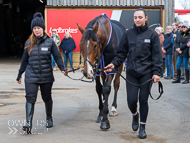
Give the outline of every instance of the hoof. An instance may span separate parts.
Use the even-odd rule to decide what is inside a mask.
[[[105,131],[106,130],[110,128],[110,124],[108,120],[105,122],[101,122],[100,128]]]
[[[117,111],[111,111],[109,115],[111,117],[113,117],[118,116]]]
[[[101,122],[103,118],[102,116],[98,116],[96,122],[97,123],[101,123]]]

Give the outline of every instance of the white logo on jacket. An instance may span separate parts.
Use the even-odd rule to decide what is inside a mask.
[[[48,51],[48,47],[41,47],[41,51]]]

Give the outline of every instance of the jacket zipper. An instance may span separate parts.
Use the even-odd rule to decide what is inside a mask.
[[[37,44],[38,50],[38,61],[39,65],[40,77],[40,81],[42,79],[41,72],[41,68],[40,55],[40,48]],[[38,44],[39,44],[39,43],[38,42]]]

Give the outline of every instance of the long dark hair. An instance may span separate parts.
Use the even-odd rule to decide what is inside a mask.
[[[33,49],[34,45],[37,44],[38,39],[34,34],[32,30],[32,33],[29,37],[27,41],[27,43],[25,43],[25,45],[24,49],[30,48],[29,55],[30,53]],[[48,37],[49,39],[50,37],[47,32],[44,31],[44,35],[45,33]]]
[[[141,8],[137,8],[139,9],[136,9],[134,13],[137,11],[143,11],[145,16],[146,19],[146,15],[147,17],[148,15],[145,9]],[[148,27],[149,24],[148,23],[148,20],[146,20],[145,23]]]

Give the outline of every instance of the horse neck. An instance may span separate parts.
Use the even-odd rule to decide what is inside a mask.
[[[99,21],[99,26],[100,34],[102,35],[99,35],[101,45],[102,45],[103,48],[105,41],[106,38],[106,45],[107,43],[110,35],[111,29],[110,24],[108,20],[106,18],[102,17],[99,19],[100,23]],[[106,34],[105,36],[105,32],[106,30]],[[105,31],[104,29],[105,27]],[[106,36],[107,34],[107,38]]]

